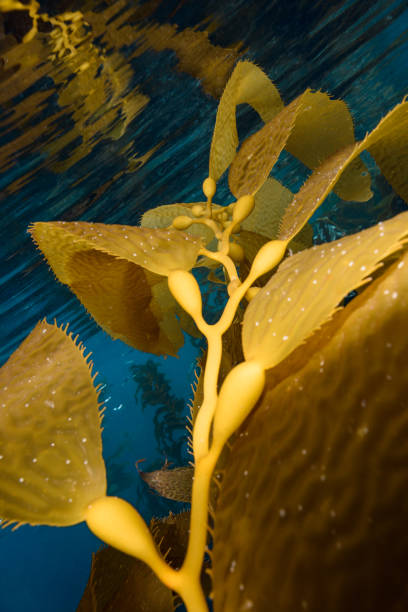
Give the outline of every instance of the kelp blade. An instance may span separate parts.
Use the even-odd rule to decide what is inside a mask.
[[[327,94],[307,90],[284,108],[260,130],[248,138],[243,144],[232,163],[229,175],[229,183],[231,191],[237,198],[243,195],[256,193],[265,181],[284,147],[310,168],[315,169],[325,160],[344,148],[355,144],[352,119],[345,103],[338,100],[331,100]],[[346,168],[337,192],[339,196],[349,200],[367,201],[372,195],[370,188],[371,178],[361,159],[356,158]]]
[[[175,315],[177,304],[167,288],[163,286],[164,276],[174,269],[190,269],[195,263],[202,241],[175,230],[169,230],[98,224],[53,222],[34,224],[30,230],[35,241],[44,254],[59,280],[69,286],[102,328],[115,338],[118,338],[140,350],[157,354],[175,355],[184,342],[180,327]],[[160,291],[156,289],[160,285]]]
[[[102,453],[100,420],[101,414],[98,408],[98,393],[94,386],[90,362],[84,356],[84,350],[61,328],[44,322],[39,323],[1,369],[0,376],[0,516],[9,522],[56,525],[71,525],[84,520],[84,513],[89,503],[106,494],[106,476]]]
[[[408,101],[403,101],[387,114],[364,140],[354,145],[350,145],[337,153],[322,163],[309,178],[295,196],[287,209],[283,218],[278,239],[287,240],[293,237],[311,217],[329,193],[336,185],[346,169],[355,163],[359,154],[367,150],[373,155],[388,181],[400,196],[408,201],[408,185],[406,177],[406,169],[408,161]]]
[[[236,123],[236,105],[244,103],[250,104],[260,115],[265,122],[269,121],[280,111],[283,106],[280,96],[275,86],[260,68],[248,61],[239,61],[236,66],[225,88],[219,104],[211,145],[209,167],[209,176],[218,181],[221,176],[232,162],[238,146],[238,137]]]
[[[250,303],[245,313],[243,327],[243,347],[246,360],[255,359],[262,362],[266,368],[274,366],[281,361],[333,315],[340,302],[348,293],[364,284],[369,276],[388,255],[400,249],[408,234],[408,211],[355,235],[345,237],[340,240],[302,251],[284,261],[270,280]]]
[[[285,148],[309,168],[316,169],[320,164],[340,150],[355,143],[353,120],[345,102],[341,100],[331,99],[328,94],[320,91],[308,91],[303,94],[303,107],[296,117],[296,121]],[[360,158],[356,158],[353,163],[348,166],[334,188],[334,192],[342,199],[357,201],[366,201],[373,195],[370,188],[371,178],[366,166]]]
[[[312,610],[375,612],[408,609],[408,593],[405,572],[408,561],[408,538],[406,528],[408,502],[405,492],[408,485],[408,413],[407,409],[408,377],[407,373],[408,341],[405,330],[408,305],[408,258],[406,254],[343,309],[303,347],[297,349],[301,358],[295,371],[285,362],[269,372],[266,389],[260,405],[231,449],[232,460],[226,462],[224,479],[216,511],[213,558],[214,611],[221,612],[252,609],[258,612]],[[281,370],[276,382],[275,370]]]

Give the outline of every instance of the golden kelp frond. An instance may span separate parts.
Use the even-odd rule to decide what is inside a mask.
[[[351,291],[366,283],[373,271],[377,269],[381,261],[401,247],[408,234],[408,212],[406,212],[355,235],[348,236],[334,242],[303,251],[285,260],[276,273],[249,304],[244,317],[243,334],[243,343],[245,358],[258,360],[268,369],[281,361],[332,316],[342,299]]]
[[[341,100],[331,99],[328,94],[319,91],[315,92],[308,91],[303,94],[303,106],[296,118],[296,122],[292,132],[289,137],[285,148],[309,168],[316,169],[323,161],[342,149],[355,143],[353,123],[351,115],[345,102]],[[338,196],[346,200],[365,201],[372,197],[372,193],[370,189],[371,177],[365,165],[359,157],[354,164],[347,167],[342,177],[341,184],[338,182],[334,189]]]
[[[163,275],[175,268],[187,268],[195,262],[201,242],[174,230],[157,230],[124,226],[109,226],[102,224],[53,222],[33,224],[30,231],[60,281],[67,284],[102,328],[114,338],[118,338],[140,350],[156,354],[175,355],[184,342],[180,327],[174,313],[178,308],[166,285],[161,291],[157,286],[165,280]],[[158,275],[152,270],[161,270]]]
[[[194,469],[191,467],[179,467],[171,469],[166,467],[150,472],[140,472],[142,479],[153,489],[163,497],[177,501],[184,502],[191,502],[191,494]]]
[[[408,102],[404,101],[389,112],[379,123],[374,130],[359,143],[346,147],[321,164],[309,178],[296,195],[287,209],[282,222],[278,238],[284,240],[292,238],[303,226],[337,183],[346,168],[356,163],[356,159],[362,151],[367,150],[375,156],[388,181],[401,197],[408,199],[406,172],[408,160]]]
[[[67,265],[74,255],[88,251],[97,251],[113,257],[122,259],[142,267],[156,274],[167,276],[172,271],[177,269],[190,270],[194,265],[202,243],[200,239],[196,239],[179,231],[170,229],[166,230],[117,225],[109,225],[101,223],[71,222],[37,222],[30,227],[30,232],[38,246],[43,252],[58,278],[63,282],[69,283],[70,278],[67,269]]]
[[[374,158],[382,173],[398,195],[405,201],[408,202],[408,174],[407,170],[408,164],[408,101],[404,100],[401,104],[397,106],[387,115],[384,118],[377,127],[363,142],[369,152]]]
[[[229,166],[235,155],[238,144],[238,138],[236,122],[236,105],[243,103],[248,103],[254,108],[265,122],[270,120],[280,111],[283,106],[280,96],[275,86],[260,68],[248,61],[240,61],[236,66],[225,88],[218,107],[217,115],[211,144],[209,166],[209,176],[217,181]]]
[[[261,129],[251,136],[244,142],[232,163],[228,176],[229,188],[236,198],[246,195],[255,195],[259,188],[264,184],[284,147],[294,127],[297,116],[301,111],[309,90],[305,92],[284,108],[270,121]]]
[[[248,231],[260,234],[270,239],[275,239],[279,232],[280,222],[287,207],[293,198],[294,194],[274,178],[269,177],[255,195],[255,206],[250,214],[241,224],[242,229]]]
[[[10,522],[56,525],[71,525],[82,521],[87,507],[93,500],[106,494],[106,476],[102,453],[100,420],[101,414],[98,408],[98,394],[93,384],[92,365],[84,355],[84,348],[73,340],[66,330],[42,321],[34,329],[0,370],[0,517]]]
[[[408,306],[408,257],[406,253],[336,316],[343,324],[311,351],[309,341],[304,347],[303,368],[271,388],[268,376],[265,392],[258,408],[246,425],[244,436],[238,438],[225,465],[225,473],[216,511],[213,556],[214,612],[251,609],[261,612],[276,610],[294,611],[298,609],[371,612],[375,610],[405,610],[408,605],[408,593],[406,588],[408,499],[405,493],[408,485],[408,415],[407,406],[408,384],[408,337],[405,332]],[[254,567],[263,569],[254,573]]]
[[[245,250],[246,236],[248,231],[254,234],[259,234],[270,239],[276,239],[279,233],[281,220],[286,210],[293,198],[293,193],[272,177],[269,177],[255,195],[255,205],[253,210],[249,216],[241,223],[242,230],[237,239]],[[288,244],[288,250],[293,253],[313,245],[313,228],[307,223],[297,236]],[[265,242],[259,241],[258,250]],[[252,257],[247,257],[250,262],[256,253],[254,251]]]
[[[166,228],[170,226],[174,218],[178,216],[187,216],[193,219],[197,218],[192,213],[193,206],[199,205],[206,206],[206,202],[195,202],[193,203],[178,203],[167,205],[162,205],[146,211],[143,215],[140,223],[141,227],[154,228]],[[202,224],[193,224],[183,231],[189,234],[202,239],[206,245],[214,239],[214,232],[209,228]],[[223,207],[213,203],[212,208],[213,212],[222,211]]]
[[[352,119],[345,103],[338,100],[331,100],[327,94],[307,90],[286,107],[260,130],[245,141],[232,163],[229,176],[230,189],[236,197],[256,192],[265,181],[281,152],[285,148],[309,167],[315,169],[326,159],[348,146],[355,144]],[[370,188],[371,178],[363,162],[357,157],[346,169],[337,192],[339,196],[349,200],[367,201],[372,195]]]
[[[163,281],[163,277],[150,273],[139,266],[97,251],[83,251],[74,256],[67,268],[71,279],[69,286],[100,326],[115,339],[119,339],[140,350],[159,355],[175,355],[184,341],[175,316],[173,320],[174,326],[169,329],[168,310],[174,309],[175,302],[170,295],[168,301],[158,304],[154,296],[155,286]]]

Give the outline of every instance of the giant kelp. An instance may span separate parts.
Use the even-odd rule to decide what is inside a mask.
[[[79,497],[76,516],[58,514],[51,524],[85,520],[92,531],[112,546],[147,563],[167,588],[179,593],[190,612],[204,612],[208,605],[200,582],[209,531],[215,535],[211,556],[215,610],[340,610],[357,606],[359,610],[402,610],[408,606],[408,596],[402,571],[408,559],[404,493],[408,480],[406,453],[407,420],[405,363],[408,345],[399,328],[407,316],[407,212],[331,244],[310,247],[309,218],[332,189],[344,198],[363,202],[370,197],[370,178],[359,155],[367,149],[398,194],[406,199],[406,168],[408,160],[408,102],[399,103],[361,142],[355,142],[351,117],[345,104],[321,92],[306,91],[286,106],[265,74],[250,62],[237,63],[220,101],[210,152],[209,175],[203,182],[204,202],[174,204],[156,208],[142,219],[141,227],[80,223],[34,223],[29,230],[59,280],[69,286],[94,318],[110,334],[151,353],[175,354],[181,343],[184,310],[208,342],[193,403],[190,421],[194,474],[183,466],[148,476],[157,489],[191,499],[190,532],[184,559],[176,572],[136,510],[120,498],[106,496],[102,484],[90,499]],[[25,512],[23,491],[29,490],[35,508],[44,497],[54,503],[46,480],[54,469],[47,443],[51,432],[61,426],[49,409],[37,427],[45,432],[36,454],[44,469],[40,485],[30,490],[31,469],[18,481],[25,458],[0,463],[0,515],[10,521],[48,523],[51,511]],[[196,267],[210,268],[209,282],[225,279],[227,301],[217,321],[211,324],[203,317],[201,288],[191,270]],[[285,147],[313,171],[296,195],[268,175]],[[27,410],[20,411],[18,380],[3,387],[8,445],[17,445],[26,435]],[[48,347],[40,345],[38,367],[22,350],[11,357],[4,371],[15,363],[27,378],[36,372],[34,401],[43,407],[51,384],[49,367],[42,377],[40,365],[48,360]],[[236,105],[250,103],[266,124],[237,148]],[[226,207],[214,203],[217,181],[230,165],[229,184],[236,201]],[[76,416],[75,397],[65,388],[58,407],[70,420]],[[68,460],[77,457],[76,439],[61,439]],[[114,595],[116,601],[129,600],[128,585]],[[97,422],[93,448],[95,458],[100,456]],[[95,420],[95,403],[81,413]],[[359,294],[344,307],[344,299],[352,290]],[[146,571],[146,598],[151,582],[151,573]],[[216,467],[221,483],[211,477]],[[220,486],[219,496],[209,493]]]

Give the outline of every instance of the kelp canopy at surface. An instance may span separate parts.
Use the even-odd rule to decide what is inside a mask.
[[[256,592],[260,593],[257,585],[251,587],[249,583],[249,591],[241,588],[242,584],[245,588],[245,583],[242,580],[242,575],[246,576],[245,575],[245,564],[240,563],[239,571],[236,575],[236,577],[241,579],[241,581],[237,583],[234,583],[235,576],[233,576],[232,581],[232,586],[227,588],[231,588],[231,593],[235,592],[235,586],[237,585],[239,593],[238,594],[238,598],[241,597],[240,601],[239,599],[239,605],[244,607],[244,610],[246,605],[247,609],[256,599]],[[227,565],[229,560],[225,561],[224,567],[222,561],[219,565],[221,578],[220,579],[222,585],[224,582],[224,578],[225,578],[222,574],[222,568],[227,568],[230,572],[234,574],[235,572],[236,565],[237,559],[231,559],[231,565]],[[391,295],[390,300],[396,300],[392,297],[395,293],[400,294],[400,287],[397,285],[393,285],[390,290],[388,284],[384,291],[390,291],[389,295]],[[247,494],[250,494],[250,492],[246,486],[245,480],[243,480],[241,487],[240,485],[241,492],[245,500],[248,500]],[[365,423],[360,427],[358,429],[358,435],[363,438],[366,434],[366,429],[369,427]],[[279,517],[283,519],[288,511],[288,509],[283,506],[279,508]],[[392,583],[391,587],[398,590],[399,581],[399,577],[397,575]],[[301,604],[304,608],[304,604],[308,604],[311,600],[305,596],[310,594],[304,592],[304,599],[301,600]],[[218,596],[218,601],[222,603],[224,595],[222,591],[218,590],[218,595],[216,595],[216,599]],[[222,604],[220,603],[216,605],[223,606],[228,605],[232,606],[231,609],[234,609],[234,606],[238,604],[234,603],[234,600],[232,600],[232,604],[230,600],[227,604]],[[351,585],[344,588],[344,592],[347,593],[349,588],[349,591],[353,592],[353,589],[357,587]],[[398,477],[397,480],[397,484],[395,488],[394,487],[396,497],[398,498]],[[387,371],[387,375],[393,377],[394,375],[394,371]],[[396,558],[398,558],[399,553],[396,548],[391,554],[396,554]],[[252,221],[252,229],[255,227],[259,227],[256,222]],[[285,593],[283,590],[282,595],[282,601],[285,602]],[[404,355],[404,348],[403,346],[399,354]],[[245,245],[250,243],[249,236],[247,236],[247,241]],[[262,602],[257,602],[259,606],[266,605]],[[323,367],[319,360],[319,371]],[[303,567],[302,561],[300,556],[300,567]],[[326,473],[322,473],[321,476],[327,477]],[[188,198],[178,198],[177,196],[177,200],[182,200]],[[246,468],[241,472],[245,475]],[[272,525],[270,533],[273,533],[273,527]],[[312,491],[313,490],[314,481],[312,481]],[[381,365],[376,367],[381,370]],[[277,462],[280,462],[280,457],[278,457]],[[381,600],[380,596],[381,594],[379,592],[379,601]],[[233,567],[234,571],[231,572],[231,567]],[[100,221],[105,221],[101,217]],[[154,315],[157,316],[157,310]],[[279,378],[279,369],[277,375]],[[221,536],[221,542],[222,540],[224,536]],[[259,247],[259,243],[258,241],[257,247]],[[298,576],[298,572],[294,575]],[[280,576],[276,579],[280,580]],[[310,585],[310,589],[314,588]],[[363,262],[362,266],[366,264]],[[336,510],[331,509],[332,512]],[[253,260],[253,257],[249,259]],[[381,357],[379,362],[381,363]],[[358,473],[356,477],[358,479]],[[321,479],[319,474],[319,480]],[[321,482],[325,482],[322,479]],[[238,500],[237,503],[241,503]],[[268,541],[267,537],[265,541]],[[170,199],[166,201],[171,201]],[[282,515],[280,514],[282,510]],[[343,541],[339,540],[341,543]],[[228,491],[228,488],[225,490]],[[375,546],[375,542],[373,545]],[[387,450],[386,455],[387,457]],[[380,464],[381,466],[381,459]],[[228,524],[228,517],[227,522]],[[390,303],[393,304],[393,302]],[[364,461],[361,462],[364,463]],[[263,507],[263,505],[260,506]],[[238,543],[239,546],[239,540]]]

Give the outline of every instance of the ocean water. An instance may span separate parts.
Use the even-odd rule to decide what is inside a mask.
[[[278,87],[286,103],[308,88],[321,89],[346,101],[352,113],[357,138],[362,138],[408,91],[408,9],[405,1],[373,0],[295,2],[238,0],[225,2],[185,0],[88,2],[41,2],[41,10],[57,15],[67,10],[80,10],[83,40],[74,53],[60,57],[45,22],[30,43],[21,41],[32,25],[24,10],[0,14],[0,199],[2,214],[0,249],[0,362],[1,366],[41,318],[70,324],[70,329],[81,338],[92,357],[106,406],[103,439],[110,490],[130,500],[148,521],[153,515],[165,515],[172,506],[152,495],[139,476],[134,462],[144,459],[143,469],[157,469],[168,459],[154,432],[155,406],[142,404],[142,379],[134,380],[135,365],[161,373],[168,382],[167,398],[187,402],[200,349],[188,337],[179,357],[160,358],[136,351],[102,332],[67,288],[56,281],[28,236],[27,228],[33,221],[76,220],[136,225],[144,211],[163,203],[201,201],[201,184],[208,171],[208,153],[218,100],[230,71],[238,59],[249,59],[262,67]],[[0,531],[0,612],[74,612],[79,602],[88,578],[92,554],[102,545],[83,524],[69,528],[29,527]],[[316,242],[326,241],[368,226],[407,208],[376,170],[374,162],[366,158],[373,177],[374,197],[366,203],[344,202],[331,195],[313,217]],[[296,191],[305,177],[303,170],[284,157],[274,173]],[[260,125],[254,113],[245,108],[239,110],[240,137]],[[233,201],[223,179],[216,196],[220,204]]]

